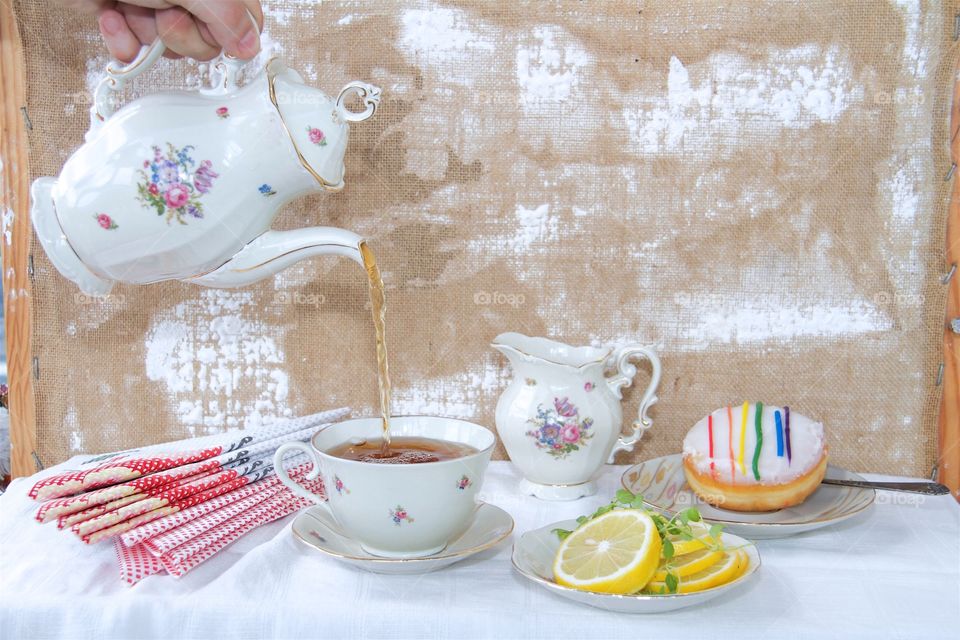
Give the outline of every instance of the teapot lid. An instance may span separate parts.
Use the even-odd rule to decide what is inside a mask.
[[[267,72],[270,100],[276,108],[301,164],[326,190],[337,191],[343,188],[344,166],[344,157],[349,135],[349,122],[359,122],[373,115],[379,103],[381,89],[361,82],[352,82],[345,86],[336,101],[321,91],[305,84],[301,76],[278,59],[273,59],[267,65]],[[365,110],[361,112],[352,112],[345,107],[345,99],[353,91],[364,101]]]

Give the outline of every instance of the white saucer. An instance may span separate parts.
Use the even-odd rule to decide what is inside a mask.
[[[462,535],[447,545],[445,549],[433,555],[413,558],[386,558],[373,555],[364,550],[358,542],[346,536],[335,521],[322,509],[314,507],[300,513],[294,521],[292,528],[295,538],[308,546],[340,561],[375,573],[392,574],[412,574],[429,572],[452,564],[497,545],[511,534],[514,524],[512,517],[505,511],[493,505],[480,502],[477,507],[473,521]]]
[[[566,520],[524,533],[514,544],[512,558],[513,567],[523,576],[562,597],[602,609],[626,613],[660,613],[704,603],[732,589],[739,588],[759,569],[761,563],[759,552],[753,543],[728,533],[722,533],[722,542],[729,548],[741,548],[748,554],[750,563],[745,572],[738,578],[726,584],[699,592],[680,594],[646,595],[618,595],[578,590],[556,584],[553,577],[553,562],[560,542],[553,530],[559,528],[571,530],[577,527],[576,520]]]
[[[705,521],[723,524],[724,530],[753,539],[764,539],[785,537],[837,523],[864,511],[874,503],[875,490],[823,484],[800,505],[778,511],[754,513],[733,511],[714,507],[704,502],[692,492],[686,481],[680,453],[647,461],[628,468],[620,479],[625,489],[643,497],[645,502],[660,510],[671,514],[691,506],[697,507]],[[838,479],[863,480],[861,476],[841,468],[828,465],[826,477]]]

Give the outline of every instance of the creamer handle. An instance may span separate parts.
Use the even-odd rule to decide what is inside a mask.
[[[116,93],[122,91],[128,82],[153,66],[166,50],[164,43],[159,38],[151,44],[144,46],[133,61],[123,66],[116,60],[112,61],[107,65],[104,78],[99,82],[93,94],[92,105],[90,111],[90,125],[87,135],[88,139],[115,110],[111,97]]]
[[[651,363],[652,373],[650,382],[639,405],[638,418],[633,424],[632,434],[625,436],[621,435],[612,449],[608,459],[608,463],[613,463],[615,455],[618,451],[631,451],[646,430],[652,426],[652,421],[647,415],[648,410],[658,399],[656,392],[661,376],[661,364],[652,346],[629,345],[620,349],[616,354],[616,360],[617,372],[605,380],[618,399],[622,396],[621,388],[630,385],[637,372],[636,366],[630,362],[631,358],[638,356],[646,357]]]

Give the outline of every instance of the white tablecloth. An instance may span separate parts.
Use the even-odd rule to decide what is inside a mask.
[[[950,496],[935,498],[880,492],[874,509],[836,526],[788,538],[757,542],[764,562],[759,574],[745,587],[699,607],[653,616],[608,613],[562,599],[514,574],[510,562],[510,542],[435,573],[413,576],[382,576],[349,568],[296,542],[289,529],[294,516],[256,530],[183,578],[151,576],[132,588],[120,582],[112,544],[88,547],[51,525],[39,526],[29,516],[37,506],[24,495],[35,478],[16,480],[0,499],[0,638],[88,637],[93,638],[315,638],[572,638],[709,637],[745,638],[824,637],[946,637],[960,630],[960,508]],[[600,495],[567,503],[547,503],[516,493],[519,476],[508,462],[494,462],[482,490],[482,498],[509,511],[516,521],[515,534],[593,510],[615,492],[623,467],[608,468],[602,477]]]

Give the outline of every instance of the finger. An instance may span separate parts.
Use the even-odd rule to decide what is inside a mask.
[[[87,13],[99,13],[103,8],[104,10],[106,4],[113,4],[100,0],[61,0],[62,5],[69,9],[81,11]]]
[[[156,14],[156,25],[161,38],[168,49],[180,55],[204,61],[209,60],[219,54],[220,49],[207,43],[203,38],[192,15],[180,7],[175,7],[170,9],[158,10]]]
[[[142,45],[150,45],[159,38],[156,21],[156,11],[153,9],[131,4],[127,2],[118,3],[118,9],[126,16],[127,23]],[[168,49],[164,54],[165,58],[176,59],[182,57],[174,51]]]
[[[227,54],[244,59],[249,59],[256,55],[260,49],[259,26],[256,22],[256,13],[251,20],[251,12],[242,0],[176,0],[176,3],[195,15],[199,20],[206,24],[214,38]]]
[[[136,6],[125,2],[118,5],[118,10],[122,12],[129,26],[142,45],[146,45],[150,44],[156,40],[158,36],[156,24],[156,12],[152,9]]]
[[[106,9],[101,12],[98,21],[99,27],[109,53],[118,60],[125,62],[130,62],[135,58],[140,49],[140,42],[128,24],[123,14],[113,9]]]
[[[257,29],[261,34],[263,32],[264,24],[264,16],[260,0],[241,0],[254,19],[257,25]]]
[[[211,33],[209,29],[203,22],[199,22],[195,20],[194,23],[196,24],[200,34],[204,41],[210,46],[216,48],[219,52],[220,47]]]

